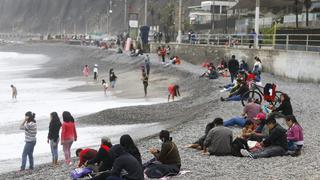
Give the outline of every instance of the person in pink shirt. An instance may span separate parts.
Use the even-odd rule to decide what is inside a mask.
[[[72,165],[71,158],[71,147],[74,141],[77,141],[77,134],[74,119],[72,115],[68,111],[64,111],[62,115],[63,117],[63,121],[61,135],[61,145],[63,146],[63,150],[65,157],[65,163],[68,165]]]
[[[87,78],[89,76],[90,72],[89,66],[87,65],[85,65],[83,71],[83,76]]]
[[[289,115],[285,117],[285,122],[289,128],[287,131],[288,149],[290,151],[294,151],[293,156],[298,156],[301,154],[301,150],[304,144],[303,130],[299,123],[297,121],[294,115]]]

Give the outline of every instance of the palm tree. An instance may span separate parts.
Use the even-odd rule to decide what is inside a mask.
[[[304,4],[306,11],[306,25],[308,28],[309,24],[309,9],[310,9],[312,4],[311,0],[304,0]]]

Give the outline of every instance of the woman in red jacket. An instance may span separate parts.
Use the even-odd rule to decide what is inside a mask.
[[[77,141],[77,135],[74,119],[70,113],[71,112],[66,111],[62,113],[63,119],[63,120],[61,136],[61,145],[63,146],[63,150],[65,157],[65,162],[67,165],[71,165],[72,164],[71,159],[71,147],[74,141]]]

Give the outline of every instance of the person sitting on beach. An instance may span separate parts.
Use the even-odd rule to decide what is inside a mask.
[[[204,148],[204,142],[210,130],[214,128],[215,127],[215,123],[216,119],[218,119],[217,117],[214,121],[207,124],[205,130],[205,135],[204,135],[195,142],[192,144],[186,146],[187,148],[191,148],[201,150],[205,149]]]
[[[234,92],[231,92],[228,98],[226,98],[220,97],[221,101],[242,101],[240,100],[244,98],[247,99],[248,97],[248,93],[245,98],[245,94],[249,91],[249,88],[246,82],[244,81],[242,81],[238,90]]]
[[[259,104],[255,103],[253,98],[248,98],[247,102],[248,102],[243,109],[242,117],[235,117],[231,119],[224,122],[224,126],[229,127],[229,126],[233,126],[237,125],[241,127],[245,127],[244,126],[247,120],[252,121],[252,123],[254,119],[253,118],[257,116],[261,109]]]
[[[248,137],[248,140],[253,141],[262,142],[263,140],[264,139],[269,136],[269,130],[266,124],[266,115],[262,112],[260,112],[254,119],[254,123],[256,128],[255,129]]]
[[[105,96],[108,88],[108,85],[104,79],[103,78],[102,82],[103,89],[104,91]]]
[[[168,87],[169,94],[168,97],[168,103],[170,100],[170,96],[174,102],[174,97],[180,96],[179,85],[174,84],[170,84]]]
[[[231,155],[231,144],[233,140],[233,135],[232,131],[228,128],[223,126],[223,119],[219,118],[218,117],[215,121],[215,127],[209,131],[209,132],[204,142],[204,154],[206,154],[218,156],[224,156]]]
[[[288,148],[289,151],[292,151],[295,152],[290,155],[294,156],[298,156],[301,154],[301,150],[304,144],[303,130],[299,123],[297,122],[296,117],[292,115],[289,115],[284,118],[286,123],[288,127],[289,128],[287,132]]]
[[[231,83],[221,87],[224,89],[220,90],[220,92],[228,92],[233,93],[235,92],[240,88],[242,80],[239,78],[237,78],[236,81],[236,83]]]
[[[110,138],[106,137],[103,137],[101,140],[101,145],[95,157],[90,160],[89,159],[85,165],[90,167],[91,166],[95,166],[97,163],[98,167],[98,172],[102,172],[104,171],[111,170],[112,166],[112,161],[110,155],[110,149],[112,146],[112,144]],[[94,167],[93,169],[95,169]]]
[[[79,148],[79,149],[76,150],[76,156],[79,157],[79,161],[78,166],[79,168],[86,164],[87,162],[88,161],[89,161],[95,158],[97,154],[97,151],[93,149],[88,148],[84,149]]]
[[[159,150],[155,148],[150,148],[149,152],[154,155],[155,158],[144,164],[145,171],[147,175],[151,173],[151,172],[158,171],[165,172],[165,174],[163,174],[159,177],[157,178],[161,178],[167,175],[176,175],[180,172],[181,164],[181,160],[180,156],[179,151],[175,143],[173,142],[171,137],[169,131],[165,130],[163,130],[159,133],[159,137],[162,142],[161,150]]]
[[[241,138],[247,140],[249,136],[250,137],[254,132],[255,128],[255,126],[253,122],[248,120],[248,121],[245,122],[244,127],[242,130],[241,134]]]
[[[219,75],[216,70],[213,64],[214,63],[210,63],[206,72],[200,76],[200,78],[204,77],[210,79],[216,79],[220,76]]]
[[[138,160],[129,153],[125,151],[125,150],[122,146],[118,144],[119,145],[114,145],[110,150],[110,154],[112,159],[114,160],[112,169],[109,173],[109,176],[104,180],[144,180],[144,175],[142,167]],[[126,174],[124,176],[123,173],[125,170]]]
[[[17,99],[17,88],[13,85],[10,86],[12,90],[12,99]]]
[[[244,157],[259,158],[266,158],[278,156],[282,156],[286,153],[288,148],[286,131],[282,126],[278,124],[274,118],[269,117],[266,122],[267,125],[269,129],[269,136],[263,141],[259,144],[262,146],[262,149],[258,151],[251,153],[247,150],[245,149],[241,149],[241,153]]]
[[[241,60],[240,69],[240,71],[245,71],[246,73],[249,69],[249,67],[248,64],[244,61],[246,60]]]
[[[140,164],[142,164],[141,154],[140,153],[139,149],[138,149],[130,135],[126,134],[127,135],[122,135],[120,138],[120,144],[124,149],[127,152],[137,159]]]
[[[281,103],[280,101],[280,106],[277,108],[272,110],[272,113],[268,116],[273,117],[285,117],[283,116],[293,115],[292,104],[291,106],[290,96],[289,98],[288,94],[282,93],[280,97]]]

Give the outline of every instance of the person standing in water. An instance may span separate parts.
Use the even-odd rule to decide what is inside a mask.
[[[94,81],[97,81],[98,77],[98,66],[99,65],[95,64],[93,69],[94,75]]]
[[[26,166],[27,156],[29,159],[29,169],[32,170],[34,169],[34,163],[33,154],[34,148],[36,144],[37,126],[35,118],[35,114],[30,111],[25,114],[25,118],[23,122],[20,126],[20,129],[25,131],[25,144],[22,155],[22,164],[20,170],[20,171],[24,171]]]
[[[150,70],[150,58],[148,54],[147,54],[145,58],[145,65],[146,75],[149,76]]]
[[[108,88],[108,85],[104,79],[102,80],[102,84],[104,91],[105,96]]]
[[[146,73],[143,73],[142,76],[141,80],[142,80],[144,88],[145,98],[147,96],[147,92],[148,82],[149,79]]]
[[[11,85],[12,93],[12,99],[17,99],[17,88],[13,85]]]
[[[58,150],[59,138],[59,134],[61,126],[60,118],[56,112],[52,112],[50,115],[50,120],[48,137],[47,141],[50,145],[52,156],[52,165],[58,165]]]
[[[109,79],[111,86],[111,88],[115,88],[115,84],[117,79],[117,77],[114,72],[114,70],[112,67],[109,72]]]
[[[83,76],[86,78],[89,76],[90,72],[89,66],[87,65],[85,65],[82,72],[83,72]]]

